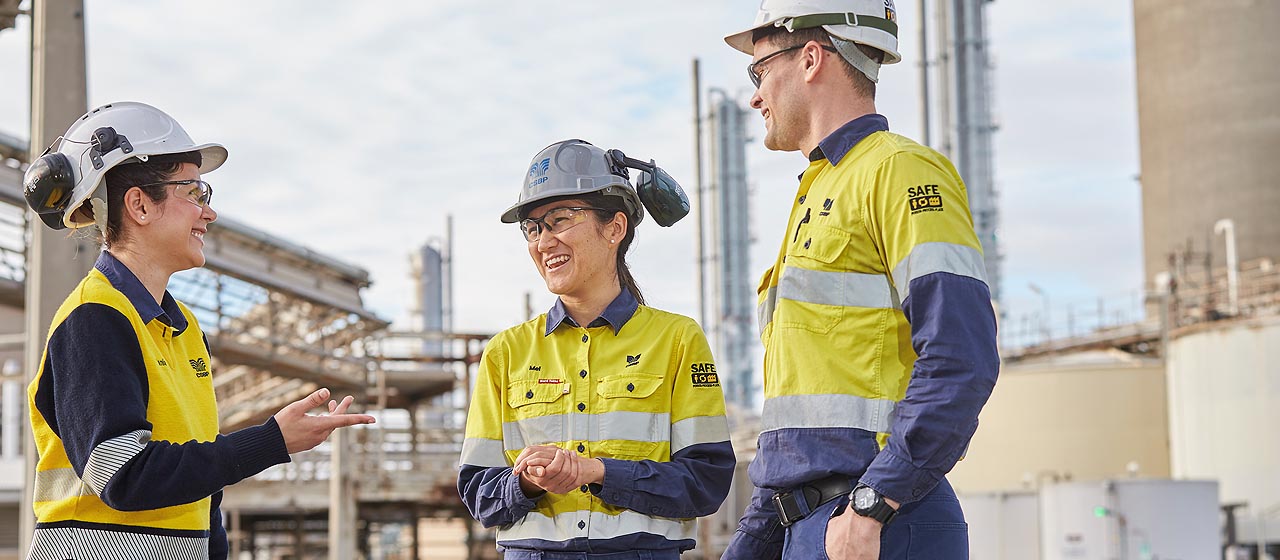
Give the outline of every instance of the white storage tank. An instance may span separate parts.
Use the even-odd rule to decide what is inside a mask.
[[[1265,511],[1268,523],[1264,529],[1270,543],[1280,541],[1280,459],[1280,317],[1271,316],[1244,320],[1214,322],[1185,328],[1172,333],[1168,363],[1170,449],[1172,475],[1176,478],[1217,479],[1220,484],[1223,503],[1247,502],[1239,517],[1242,535],[1253,538],[1257,528],[1256,512]]]
[[[1040,490],[1041,560],[1102,560],[1123,559],[1146,560],[1208,560],[1220,557],[1221,545],[1219,526],[1218,485],[1215,481],[1122,479],[1097,482],[1078,482],[1047,485]]]

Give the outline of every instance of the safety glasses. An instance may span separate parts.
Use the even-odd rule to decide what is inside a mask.
[[[519,224],[522,235],[530,243],[537,241],[544,230],[556,234],[563,232],[585,221],[589,215],[589,211],[608,211],[604,209],[591,207],[565,207],[550,210],[541,217],[535,218],[531,217],[520,221]]]
[[[178,197],[188,201],[202,208],[207,208],[211,201],[213,190],[209,183],[201,180],[179,180],[175,181],[164,181],[139,185],[139,187],[146,187],[168,185],[175,185],[173,194]]]
[[[804,48],[805,45],[799,45],[781,49],[763,57],[747,66],[748,75],[753,85],[758,89],[760,86],[765,72],[764,63],[782,54]],[[822,49],[838,54],[839,52],[833,46],[822,45]]]

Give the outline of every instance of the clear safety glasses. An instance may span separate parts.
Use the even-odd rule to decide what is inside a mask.
[[[202,208],[207,208],[211,201],[213,190],[209,183],[201,180],[180,180],[176,181],[166,181],[137,185],[140,187],[146,187],[166,185],[175,185],[173,194],[178,197],[186,200]]]
[[[543,231],[548,231],[553,234],[557,234],[567,230],[585,221],[589,215],[589,211],[606,211],[605,209],[590,207],[565,207],[551,210],[539,218],[530,217],[519,222],[520,229],[523,236],[530,243],[537,241]]]

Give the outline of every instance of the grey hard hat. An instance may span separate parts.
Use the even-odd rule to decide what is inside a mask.
[[[522,208],[553,198],[597,193],[621,198],[627,215],[637,224],[643,219],[641,202],[635,188],[606,151],[582,140],[572,139],[551,144],[535,155],[525,175],[518,202],[502,214],[501,221],[505,223],[517,223]]]

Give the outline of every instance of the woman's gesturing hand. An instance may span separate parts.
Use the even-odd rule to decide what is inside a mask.
[[[331,392],[326,388],[321,388],[305,398],[290,404],[274,415],[285,442],[289,454],[310,450],[326,439],[335,429],[360,424],[371,424],[376,421],[372,416],[361,414],[350,414],[346,412],[354,400],[352,396],[347,396],[340,402],[328,401],[328,415],[308,415],[308,411],[325,405]]]

